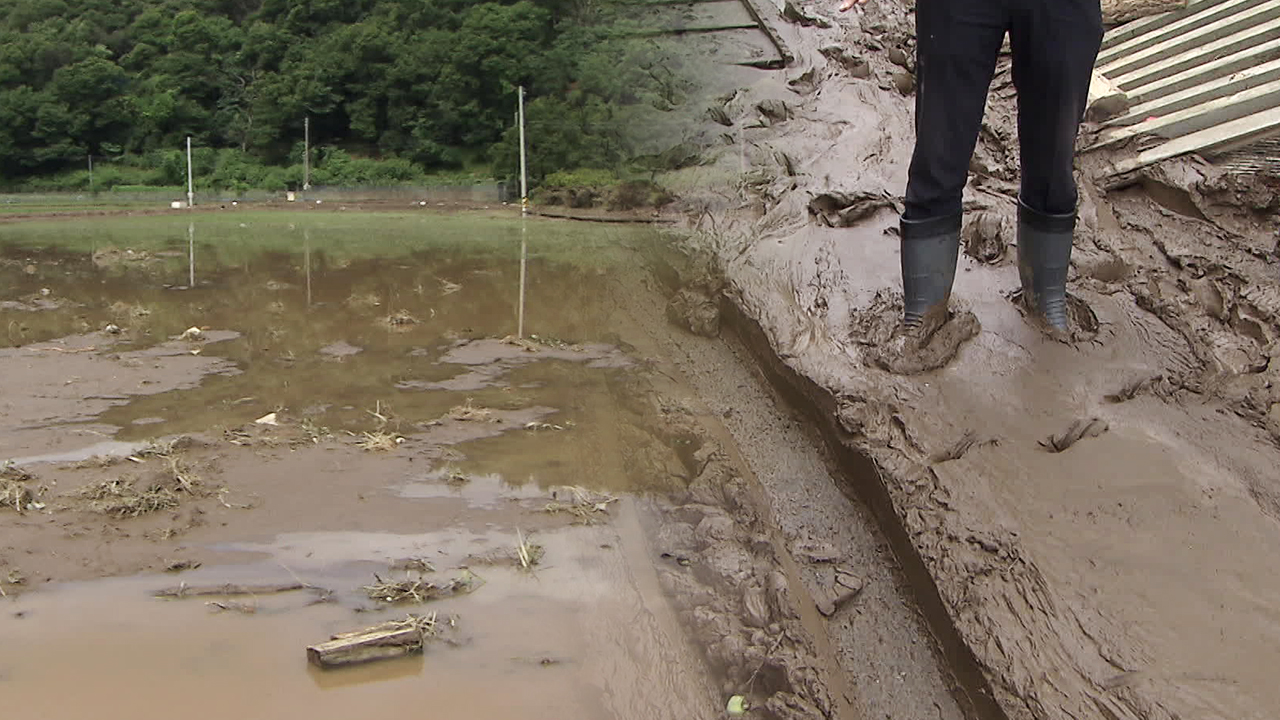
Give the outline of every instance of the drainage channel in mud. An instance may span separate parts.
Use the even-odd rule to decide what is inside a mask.
[[[271,213],[202,218],[193,225],[164,218],[7,226],[0,257],[10,347],[0,354],[0,375],[7,379],[0,424],[5,500],[0,545],[0,644],[24,650],[0,657],[0,695],[25,698],[23,709],[38,717],[162,717],[183,706],[187,715],[346,717],[378,707],[430,706],[443,717],[715,717],[733,694],[745,695],[754,717],[847,716],[849,698],[828,695],[837,671],[813,649],[821,633],[777,550],[740,471],[708,436],[706,421],[622,306],[662,306],[666,299],[646,288],[642,264],[663,242],[650,232],[539,222],[524,230],[510,220],[464,216],[291,216]],[[407,617],[431,615],[441,630],[420,655],[331,671],[308,666],[305,649],[336,635]],[[680,551],[663,551],[673,518],[689,534]],[[525,338],[511,337],[519,322],[522,273]],[[165,588],[180,588],[178,599],[152,597]],[[252,592],[214,592],[230,582]],[[412,588],[403,600],[387,583]]]

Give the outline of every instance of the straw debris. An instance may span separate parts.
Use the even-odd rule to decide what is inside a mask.
[[[0,466],[0,507],[11,508],[20,514],[24,513],[29,510],[39,510],[44,508],[44,504],[38,501],[38,495],[43,491],[43,487],[33,490],[28,483],[35,479],[33,475],[25,470],[8,463]]]
[[[608,516],[608,508],[612,503],[617,502],[618,498],[607,493],[597,493],[578,486],[565,486],[553,489],[551,502],[544,506],[544,511],[552,514],[565,513],[573,515],[578,523],[589,525],[599,521],[601,515]]]
[[[516,556],[521,569],[527,571],[531,572],[536,565],[538,565],[545,554],[545,549],[540,545],[533,543],[517,528],[518,545],[517,543]]]
[[[361,449],[371,452],[383,452],[393,450],[397,448],[399,444],[403,442],[405,438],[383,431],[378,431],[374,432],[363,432],[357,444]]]
[[[124,477],[106,480],[85,486],[74,492],[75,496],[88,500],[91,510],[121,518],[131,518],[177,507],[182,497],[205,497],[211,494],[197,473],[178,456],[159,454],[165,460],[167,467],[156,479],[148,483]]]
[[[386,326],[392,329],[401,330],[406,330],[411,326],[421,323],[418,319],[405,310],[401,309],[387,316],[383,321]]]
[[[376,583],[361,587],[370,599],[390,604],[420,603],[457,595],[468,594],[484,583],[478,576],[465,569],[460,576],[443,583],[432,582],[424,579],[421,575],[415,577],[407,572],[404,580],[384,580],[375,573]]]
[[[90,507],[93,511],[121,518],[131,518],[177,507],[180,503],[176,492],[160,484],[154,484],[140,490],[129,480],[119,478],[91,484],[80,489],[75,494],[90,501]]]
[[[458,421],[479,422],[501,422],[501,420],[493,416],[493,411],[487,408],[475,406],[472,399],[468,398],[462,405],[456,406],[449,411],[448,418]]]
[[[537,352],[540,348],[538,344],[530,340],[513,336],[505,336],[500,342],[517,347],[529,353]]]

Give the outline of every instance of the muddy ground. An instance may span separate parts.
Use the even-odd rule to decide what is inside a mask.
[[[0,510],[0,584],[7,596],[0,637],[40,649],[25,660],[0,659],[0,689],[38,698],[46,717],[77,717],[84,704],[54,691],[69,673],[116,692],[140,674],[162,673],[175,703],[216,684],[235,689],[208,706],[213,715],[267,709],[346,717],[375,700],[436,701],[457,717],[510,712],[560,717],[719,716],[729,695],[747,694],[758,717],[1269,718],[1280,702],[1270,671],[1280,660],[1278,406],[1275,183],[1225,176],[1195,159],[1167,163],[1107,193],[1095,177],[1115,156],[1081,158],[1082,220],[1070,287],[1080,334],[1063,344],[1028,326],[1015,300],[1014,235],[1017,153],[1007,61],[994,87],[967,197],[966,245],[951,318],[925,346],[905,354],[889,343],[899,308],[896,222],[911,142],[912,23],[901,3],[877,2],[840,17],[825,2],[756,8],[794,61],[785,71],[736,68],[715,78],[707,120],[689,135],[709,162],[674,175],[689,231],[680,258],[630,245],[639,274],[580,269],[543,283],[542,344],[510,344],[514,265],[381,263],[374,284],[339,278],[322,328],[260,319],[303,304],[296,255],[244,263],[221,287],[252,288],[256,311],[219,303],[202,339],[182,339],[181,312],[142,322],[129,309],[156,299],[77,296],[73,280],[51,281],[69,260],[14,254],[9,265],[0,444],[32,478],[10,469],[24,512]],[[400,613],[362,595],[359,587],[408,558],[430,559],[444,578],[468,568],[487,580],[476,592],[432,605],[461,618],[462,640],[411,659],[338,676],[304,668],[304,645]],[[299,578],[334,591],[317,605],[309,593],[250,599],[252,612],[145,596],[174,583],[277,582]],[[615,497],[591,526],[544,510],[563,483]],[[137,517],[111,517],[113,492],[76,490],[123,477],[164,506]],[[410,322],[368,299],[371,287],[418,287],[421,291]],[[513,551],[527,530],[546,553],[539,570],[525,573]],[[147,717],[147,696],[136,696],[120,716]],[[285,688],[292,704],[272,705],[264,686]],[[331,401],[310,403],[311,387],[333,388]],[[369,265],[332,265],[335,276]],[[137,283],[105,282],[118,295]],[[278,426],[252,422],[274,411]]]
[[[1070,285],[1078,331],[1070,343],[1052,340],[1026,322],[1016,301],[1015,232],[1017,146],[1008,58],[1001,60],[966,196],[965,246],[949,321],[921,347],[905,351],[889,344],[900,308],[897,221],[911,147],[913,25],[905,3],[875,2],[841,16],[826,2],[791,2],[760,10],[797,60],[785,72],[761,74],[718,98],[701,137],[709,163],[683,173],[686,186],[707,188],[684,208],[720,281],[697,284],[688,292],[723,307],[775,382],[811,411],[833,449],[844,457],[847,493],[873,508],[908,573],[922,579],[921,604],[979,715],[1016,718],[1266,718],[1280,705],[1271,670],[1280,660],[1280,561],[1274,550],[1280,540],[1280,385],[1276,383],[1280,301],[1276,295],[1278,190],[1275,178],[1227,176],[1196,158],[1173,161],[1145,171],[1135,184],[1105,192],[1101,172],[1115,157],[1084,156],[1080,161],[1081,219]]]
[[[197,218],[195,231],[147,223],[127,227],[139,245],[76,245],[55,223],[10,225],[0,249],[6,327],[0,436],[5,502],[0,513],[0,643],[23,651],[0,655],[0,693],[34,716],[131,718],[161,717],[199,697],[195,717],[290,715],[333,717],[427,702],[447,717],[720,717],[733,694],[748,698],[748,718],[964,717],[972,713],[913,596],[912,586],[870,513],[841,494],[818,435],[771,390],[744,346],[717,331],[719,311],[690,290],[710,269],[652,233],[621,231],[588,255],[563,255],[543,241],[564,224],[542,219],[529,236],[524,340],[516,337],[521,238],[494,227],[495,242],[470,248],[430,244],[404,257],[362,259],[358,237],[319,249],[238,253],[190,238],[220,237]],[[335,634],[404,616],[408,611],[457,620],[424,654],[336,672],[307,667],[304,649]],[[382,580],[448,581],[475,576],[476,588],[421,604],[389,604],[364,589]],[[154,598],[164,589],[216,588],[228,583],[259,588],[250,594]],[[307,235],[264,214],[245,214],[248,233]],[[420,218],[369,221],[411,234]],[[308,586],[274,594],[266,586]]]

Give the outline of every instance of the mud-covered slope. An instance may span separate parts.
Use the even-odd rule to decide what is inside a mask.
[[[1148,170],[1141,184],[1104,193],[1089,173],[1103,158],[1081,159],[1082,217],[1070,287],[1081,332],[1073,345],[1051,341],[1026,323],[1010,297],[1018,286],[1013,256],[1017,155],[1013,92],[1005,59],[994,85],[967,195],[966,247],[955,290],[955,318],[910,363],[886,344],[900,306],[896,220],[911,148],[913,24],[903,4],[883,0],[838,17],[831,3],[804,3],[760,9],[796,58],[792,66],[720,99],[730,127],[708,123],[702,138],[715,162],[685,173],[687,186],[703,188],[686,207],[699,239],[719,256],[729,298],[790,370],[819,388],[835,435],[877,466],[860,491],[891,501],[884,521],[898,526],[902,556],[927,568],[949,621],[972,653],[1003,713],[1012,718],[1269,718],[1280,699],[1270,671],[1280,660],[1280,559],[1280,514],[1278,364],[1280,317],[1276,256],[1277,185],[1229,177],[1192,158]]]

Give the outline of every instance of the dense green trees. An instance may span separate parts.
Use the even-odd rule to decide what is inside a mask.
[[[514,169],[515,86],[523,84],[529,91],[529,123],[537,147],[535,174],[575,167],[615,168],[634,151],[628,129],[638,115],[662,104],[663,90],[643,68],[654,43],[626,39],[617,0],[525,0],[498,2],[457,0],[0,0],[0,184],[9,185],[83,166],[86,155],[122,159],[153,172],[155,183],[181,180],[174,152],[189,134],[198,146],[221,151],[206,155],[202,172],[227,185],[293,182],[283,171],[269,177],[265,166],[297,163],[304,116],[311,116],[313,143],[325,147],[331,162],[352,162],[352,157],[397,158],[383,173],[409,180],[421,172],[491,164],[500,175]]]

